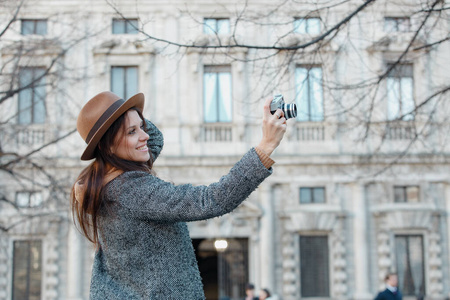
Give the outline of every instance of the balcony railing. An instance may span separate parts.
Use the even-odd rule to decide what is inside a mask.
[[[45,144],[56,138],[55,137],[55,132],[49,130],[43,125],[33,125],[26,126],[10,126],[0,127],[0,138],[2,150],[6,152],[16,152],[20,149],[24,147],[31,147],[35,148]]]
[[[416,129],[413,125],[413,124],[408,123],[402,124],[404,123],[400,123],[398,124],[389,124],[386,128],[386,133],[385,138],[388,140],[411,140],[415,138],[416,134]]]
[[[325,140],[325,128],[323,125],[299,124],[298,124],[295,131],[295,140],[300,141],[321,141]]]
[[[20,145],[36,145],[43,144],[46,140],[46,131],[43,129],[33,129],[25,128],[17,131],[16,139],[16,143]]]
[[[212,124],[203,124],[200,126],[197,138],[197,142],[233,142],[233,124],[214,123]]]

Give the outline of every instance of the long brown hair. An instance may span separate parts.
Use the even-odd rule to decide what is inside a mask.
[[[119,134],[124,134],[125,130],[126,116],[126,111],[110,126],[97,145],[95,152],[95,160],[81,172],[72,188],[71,197],[71,205],[73,218],[75,223],[81,232],[87,239],[98,247],[99,245],[99,238],[98,215],[103,205],[103,190],[105,178],[108,172],[114,169],[125,171],[142,171],[152,173],[153,158],[149,147],[150,159],[145,163],[138,162],[121,159],[114,155],[112,151],[116,137],[120,138]],[[81,196],[76,194],[76,184],[82,184],[84,192]],[[129,110],[136,110],[143,121],[146,130],[145,120],[139,109],[133,107]]]

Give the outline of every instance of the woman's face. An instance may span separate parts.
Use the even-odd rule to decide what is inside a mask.
[[[130,110],[126,112],[124,126],[125,126],[115,138],[112,152],[119,158],[126,160],[138,162],[146,162],[150,159],[150,155],[148,151],[147,142],[149,135],[144,130],[144,122],[135,110]]]
[[[264,300],[268,298],[268,294],[263,290],[261,290],[259,294],[259,298],[260,300]]]

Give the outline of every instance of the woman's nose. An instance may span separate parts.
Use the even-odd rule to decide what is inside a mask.
[[[141,130],[142,132],[140,136],[141,140],[147,140],[149,139],[149,135],[143,130]]]

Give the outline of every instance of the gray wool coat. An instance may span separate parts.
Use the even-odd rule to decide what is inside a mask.
[[[202,282],[186,222],[207,219],[223,215],[232,211],[254,191],[263,180],[271,174],[272,170],[264,167],[253,147],[234,165],[230,171],[217,182],[207,186],[177,185],[164,181],[150,174],[139,171],[124,172],[105,186],[103,195],[104,205],[99,216],[100,249],[95,253],[90,292],[90,299],[95,300],[116,299],[121,300],[144,299],[159,299],[168,300],[185,299],[192,300],[205,299]],[[148,143],[155,159],[163,147],[162,133],[148,121],[150,139]]]

